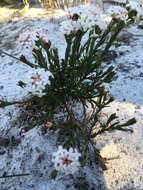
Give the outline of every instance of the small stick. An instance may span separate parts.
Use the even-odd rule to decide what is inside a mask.
[[[0,50],[0,53],[4,54],[10,57],[19,61],[22,61],[20,59],[10,54],[9,54],[6,52],[2,50]]]
[[[31,67],[36,68],[40,66],[36,65],[35,65],[27,61],[25,57],[23,55],[19,58],[12,55],[2,50],[0,50],[0,54],[1,53],[10,57],[21,62],[26,64]]]
[[[19,174],[9,175],[5,175],[5,174],[2,176],[0,176],[0,179],[5,178],[19,177],[22,177],[31,175],[33,174],[28,173],[26,174]]]

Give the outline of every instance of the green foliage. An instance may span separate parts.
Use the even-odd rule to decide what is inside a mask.
[[[133,118],[121,125],[115,112],[102,121],[101,114],[106,106],[107,107],[113,100],[113,98],[105,88],[105,84],[114,80],[115,74],[113,66],[103,67],[102,63],[110,48],[114,43],[120,31],[128,25],[132,19],[128,18],[126,22],[117,19],[113,19],[106,30],[102,33],[97,26],[89,32],[78,31],[77,33],[72,33],[68,35],[65,35],[66,44],[65,56],[61,59],[59,56],[58,49],[52,47],[52,43],[44,41],[42,38],[38,37],[35,43],[36,46],[33,50],[33,54],[35,61],[34,65],[23,56],[19,59],[24,63],[33,68],[39,67],[51,72],[53,76],[50,80],[51,84],[46,86],[45,95],[40,98],[38,97],[33,97],[27,101],[39,111],[44,112],[48,120],[53,122],[58,130],[59,128],[59,142],[63,143],[66,148],[73,147],[77,147],[82,154],[82,162],[83,164],[91,158],[90,153],[94,155],[95,160],[100,162],[101,166],[105,169],[104,161],[101,157],[99,152],[96,147],[96,137],[106,131],[110,132],[114,130],[130,131],[132,132],[128,126],[133,124],[137,121]],[[63,121],[54,121],[54,115],[62,111],[66,115]],[[82,117],[77,117],[74,106],[80,104],[82,108],[78,111],[83,112]],[[87,107],[91,107],[91,113],[88,115]],[[6,105],[6,103],[2,102],[1,107]],[[86,42],[83,40],[88,36]],[[22,83],[18,84],[23,87]]]

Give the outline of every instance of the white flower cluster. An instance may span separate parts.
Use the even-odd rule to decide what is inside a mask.
[[[77,150],[77,149],[70,148],[69,150],[65,149],[61,146],[59,146],[57,152],[53,153],[52,157],[52,161],[54,164],[55,169],[62,174],[74,174],[77,170],[78,172],[78,170],[80,166],[79,157],[81,157],[81,155]]]
[[[107,13],[111,15],[113,17],[119,18],[119,19],[123,20],[127,19],[128,15],[128,13],[127,9],[123,8],[125,7],[117,6],[113,6],[109,7],[109,9],[107,11]]]
[[[80,21],[79,19],[81,27],[83,30],[84,31],[86,31],[91,28],[95,26],[95,25],[100,26],[98,27],[102,30],[105,30],[107,26],[107,23],[105,17],[106,19],[106,15],[100,14],[94,14],[94,13],[90,15],[80,14]]]
[[[126,8],[117,5],[115,6],[110,6],[104,12],[96,7],[92,8],[91,7],[86,10],[81,7],[80,12],[79,9],[77,9],[71,10],[73,9],[69,9],[70,13],[70,19],[64,20],[66,21],[61,22],[60,27],[60,31],[65,34],[70,34],[71,32],[75,32],[78,30],[86,31],[89,29],[90,29],[96,25],[98,25],[101,30],[105,30],[112,19],[112,17],[115,17],[125,21],[128,17],[128,12]],[[137,1],[129,0],[127,6],[134,10],[136,10],[138,15],[136,16],[143,16],[143,4],[142,0]],[[79,17],[76,19],[71,19],[76,13]]]
[[[60,24],[60,31],[65,34],[70,34],[71,32],[75,32],[80,29],[80,30],[85,31],[92,28],[96,25],[99,26],[100,29],[104,31],[105,30],[112,19],[112,17],[120,18],[122,20],[126,20],[128,16],[128,12],[126,8],[119,6],[111,6],[103,13],[101,10],[97,9],[92,9],[87,11],[83,10],[83,12],[79,12],[78,9],[76,14],[76,12],[72,12],[70,15],[70,19],[68,19],[64,21]],[[77,19],[71,19],[75,14],[79,15]]]
[[[46,94],[42,91],[45,90],[45,85],[50,85],[50,81],[49,78],[52,77],[53,77],[51,73],[52,72],[46,71],[45,70],[40,68],[36,69],[32,68],[32,69],[28,71],[22,79],[21,81],[25,84],[24,89],[33,95],[40,97],[41,97]]]
[[[60,23],[60,29],[59,29],[61,33],[66,34],[70,34],[71,32],[75,32],[79,30],[80,28],[81,30],[81,27],[79,21],[74,21],[70,19],[68,20],[66,20]]]
[[[18,38],[18,42],[22,45],[26,45],[28,47],[34,46],[35,42],[35,41],[37,38],[37,36],[39,36],[46,41],[50,40],[49,39],[47,34],[48,32],[48,30],[46,29],[41,29],[33,30],[29,28],[21,32]]]
[[[97,14],[96,16],[93,12],[93,14],[80,13],[79,16],[80,17],[76,20],[69,19],[65,21],[63,21],[60,25],[60,31],[65,34],[70,34],[71,32],[75,32],[79,30],[79,29],[83,31],[88,31],[86,30],[90,29],[96,25],[100,27],[101,30],[105,30],[109,21],[111,20],[111,16],[110,19],[106,19],[107,16],[108,18],[110,17],[102,14]]]

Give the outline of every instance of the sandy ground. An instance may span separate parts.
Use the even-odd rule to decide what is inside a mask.
[[[91,185],[91,189],[100,190],[143,190],[143,105],[143,93],[142,89],[143,83],[143,48],[143,30],[137,28],[136,24],[123,32],[115,50],[118,56],[113,61],[109,61],[106,63],[114,65],[117,71],[117,78],[109,87],[111,94],[115,97],[115,101],[112,103],[111,108],[106,109],[105,112],[117,112],[121,120],[126,120],[132,117],[136,118],[138,122],[133,126],[134,134],[121,132],[107,133],[98,138],[97,144],[101,151],[102,156],[108,158],[108,162],[107,164],[108,170],[103,173],[98,167],[86,167],[82,169],[82,171]],[[21,142],[18,146],[2,147],[0,149],[0,177],[6,172],[6,174],[21,173],[31,173],[32,175],[24,177],[20,177],[11,179],[0,179],[0,190],[51,190],[78,189],[73,185],[73,180],[75,183],[79,181],[78,177],[62,179],[57,181],[50,180],[48,177],[52,169],[51,160],[51,153],[56,147],[56,136],[54,136],[50,133],[43,138],[40,133],[39,128],[34,128],[27,133],[21,140]],[[16,15],[11,20],[7,19],[0,23],[0,48],[18,56],[22,53],[26,55],[32,60],[30,48],[33,44],[32,39],[28,45],[25,39],[25,33],[27,30],[31,34],[30,39],[34,36],[35,32],[46,33],[48,39],[52,39],[55,44],[58,44],[58,48],[60,49],[64,47],[61,34],[58,32],[59,24],[63,17],[55,20],[51,19],[47,19],[47,15],[44,17],[39,16],[38,10],[36,15],[36,11],[33,19],[33,15],[23,16]],[[9,100],[17,99],[18,100],[23,99],[26,95],[24,91],[19,87],[17,86],[17,82],[28,68],[17,61],[0,54],[0,96]],[[11,123],[18,114],[18,108],[13,106],[0,110],[0,132],[2,136],[7,134],[8,136],[17,135],[19,138],[19,129],[15,128],[11,128]],[[40,10],[40,15],[46,14]],[[60,12],[62,17],[66,13]],[[79,188],[86,190],[86,186]]]

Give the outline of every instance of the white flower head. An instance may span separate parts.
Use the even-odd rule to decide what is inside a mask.
[[[71,32],[75,32],[79,30],[80,28],[81,30],[80,23],[78,21],[68,20],[64,21],[60,24],[60,31],[64,34],[70,34]]]
[[[70,34],[71,32],[75,32],[79,30],[86,31],[91,29],[95,26],[97,25],[101,28],[99,29],[105,30],[107,28],[107,24],[103,18],[100,16],[103,14],[95,14],[95,15],[91,12],[92,13],[87,12],[89,13],[78,13],[79,17],[75,20],[70,19],[62,22],[60,26],[60,31],[65,34]],[[72,16],[71,17],[72,19]]]
[[[79,157],[81,157],[81,155],[77,150],[77,149],[70,148],[69,150],[65,149],[61,146],[59,146],[57,151],[54,153],[53,153],[52,157],[52,161],[54,164],[55,169],[62,174],[74,174],[77,170],[78,172],[78,170],[80,166]]]
[[[128,16],[128,12],[124,7],[118,6],[116,6],[112,7],[112,6],[107,10],[108,14],[110,14],[112,16],[122,20],[126,20]]]
[[[88,30],[89,29],[94,26],[95,26],[95,22],[93,16],[84,14],[80,14],[80,19],[79,20],[81,27],[83,30],[84,31]]]
[[[33,95],[40,97],[41,97],[46,94],[43,92],[45,89],[46,85],[50,85],[50,81],[49,78],[52,77],[53,77],[51,73],[52,72],[46,71],[45,70],[40,68],[36,69],[32,68],[32,69],[28,71],[21,81],[25,84],[24,89],[26,90]]]
[[[47,32],[49,32],[45,29],[39,29],[31,30],[33,29],[29,29],[22,31],[19,36],[18,38],[18,42],[22,45],[27,45],[25,46],[31,48],[31,46],[34,46],[35,42],[36,39],[37,41],[37,36],[39,36],[46,41],[50,40],[49,39],[49,35],[47,35]]]

